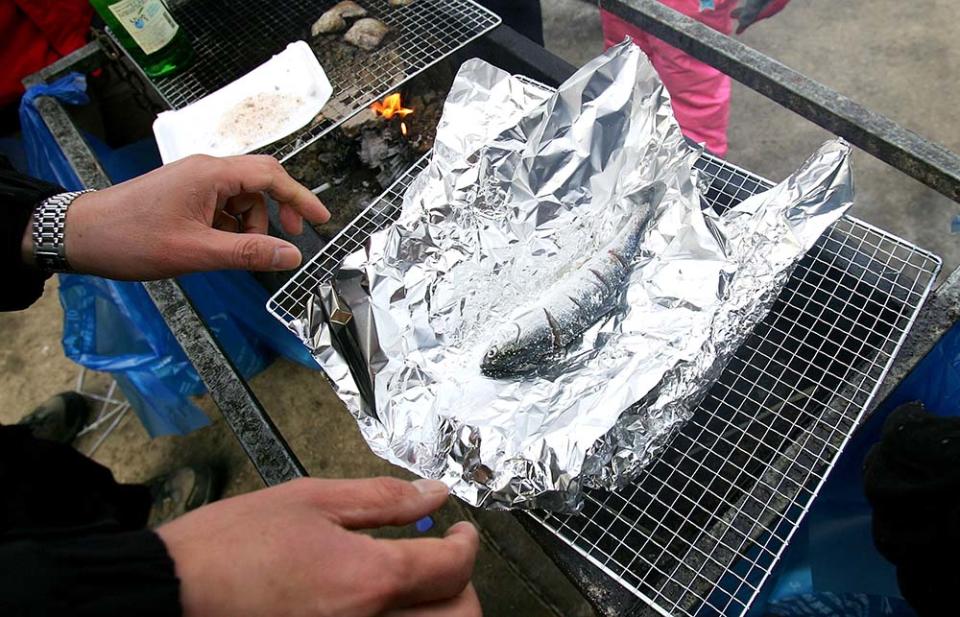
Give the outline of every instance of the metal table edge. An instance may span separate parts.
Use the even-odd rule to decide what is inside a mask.
[[[306,475],[305,469],[294,454],[245,380],[196,310],[181,285],[174,278],[143,283],[144,287],[173,334],[198,373],[223,416],[266,484],[272,485]],[[42,117],[81,183],[87,188],[100,189],[109,187],[112,183],[99,161],[61,104],[51,97],[38,97],[36,103]],[[96,57],[98,44],[94,42],[41,71],[22,80],[27,87],[46,82],[70,70],[90,70],[89,61]]]

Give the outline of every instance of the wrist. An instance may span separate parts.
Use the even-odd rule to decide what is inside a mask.
[[[174,565],[174,571],[179,583],[179,597],[182,617],[191,617],[204,614],[200,600],[203,594],[198,597],[195,583],[196,571],[189,545],[191,541],[189,537],[184,542],[179,533],[180,527],[177,520],[153,530],[164,545],[168,554]]]
[[[25,265],[35,267],[36,263],[34,252],[33,229],[33,219],[32,215],[27,221],[23,232],[20,246],[21,262]]]
[[[98,225],[96,210],[100,209],[96,207],[97,198],[93,193],[81,195],[75,199],[66,213],[64,234],[65,256],[74,272],[91,273],[90,252],[87,247],[91,239],[91,227]],[[108,221],[101,220],[98,224],[109,225]]]

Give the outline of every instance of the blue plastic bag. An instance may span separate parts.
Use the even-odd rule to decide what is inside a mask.
[[[862,464],[870,448],[879,441],[883,423],[894,409],[907,402],[921,401],[930,412],[943,416],[960,416],[960,326],[953,326],[852,438],[763,590],[749,616],[754,617],[767,616],[820,615],[816,612],[802,612],[814,606],[833,608],[832,602],[851,602],[862,609],[857,615],[873,617],[900,617],[914,615],[900,595],[894,567],[877,552],[873,544],[871,529],[871,510],[862,489]]]
[[[86,367],[112,373],[151,436],[186,433],[208,424],[208,419],[188,398],[205,392],[203,384],[141,284],[77,275],[61,275],[59,292],[64,312],[63,346],[66,356]],[[229,271],[190,275],[178,279],[199,312],[237,368],[248,378],[267,366],[270,360],[278,354],[316,369],[316,364],[299,341],[264,311],[268,294],[247,272]],[[24,143],[31,174],[73,190],[83,188],[35,107],[36,96],[51,96],[71,105],[87,103],[85,76],[73,72],[53,83],[29,89],[22,99],[20,114]],[[113,182],[121,182],[161,165],[154,141],[148,140],[114,151],[89,136],[85,137]]]
[[[905,379],[891,396],[888,402],[894,406],[913,401],[922,401],[929,412],[939,415],[955,417],[960,415],[960,324],[953,326]]]
[[[19,116],[29,172],[31,176],[49,181],[72,190],[83,188],[80,181],[74,173],[65,156],[53,138],[35,105],[35,99],[40,96],[49,96],[69,105],[81,105],[90,102],[86,92],[86,77],[74,71],[50,84],[42,84],[28,88],[22,97],[19,109]]]
[[[895,406],[891,403],[879,410],[854,434],[765,585],[749,617],[792,617],[796,615],[854,615],[862,617],[913,617],[914,613],[901,597],[894,567],[881,556],[872,543],[871,510],[862,488],[862,465],[868,451],[878,441],[884,421]],[[848,612],[833,612],[840,605]]]

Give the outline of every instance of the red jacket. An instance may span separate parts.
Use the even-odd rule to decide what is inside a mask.
[[[45,67],[52,62],[86,44],[93,12],[87,0],[0,0],[0,77],[0,107],[14,103],[23,92],[21,82],[22,78]]]

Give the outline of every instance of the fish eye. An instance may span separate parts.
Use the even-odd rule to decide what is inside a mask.
[[[489,358],[496,356],[499,350],[496,346],[492,346],[488,351],[486,355]]]

